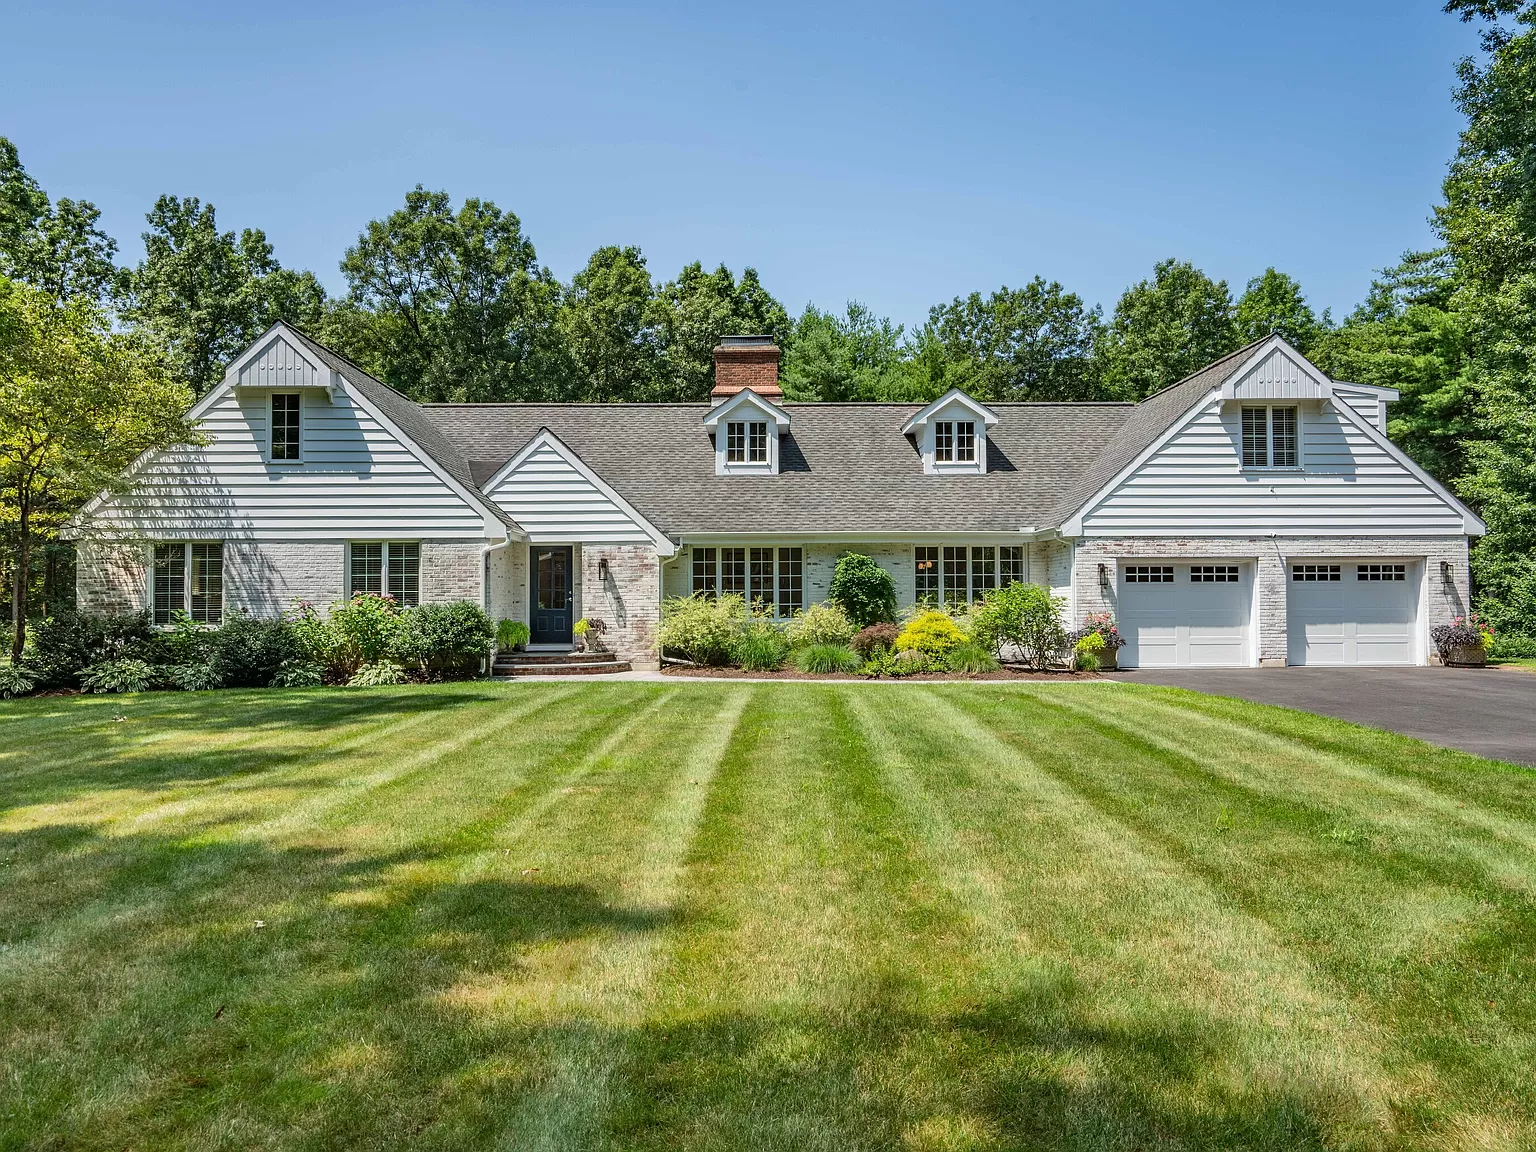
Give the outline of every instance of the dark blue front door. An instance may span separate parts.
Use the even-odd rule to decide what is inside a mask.
[[[572,607],[573,603],[572,561],[573,551],[571,547],[536,547],[532,549],[533,560],[533,599],[530,642],[536,644],[570,644],[573,639]]]

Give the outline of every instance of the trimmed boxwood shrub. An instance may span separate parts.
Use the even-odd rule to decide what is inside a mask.
[[[459,678],[476,675],[496,639],[496,626],[479,605],[467,600],[441,605],[423,605],[401,613],[394,643],[394,656],[429,677]]]
[[[209,634],[209,653],[207,665],[214,683],[198,685],[209,687],[268,687],[282,664],[301,656],[301,649],[291,626],[286,620],[257,619],[240,614],[230,615],[221,627]]]
[[[895,587],[891,576],[870,557],[850,552],[837,561],[829,591],[829,598],[843,609],[856,628],[864,628],[880,622],[895,622],[897,613]]]

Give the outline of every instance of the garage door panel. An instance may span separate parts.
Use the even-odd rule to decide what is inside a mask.
[[[1416,663],[1418,568],[1415,562],[1344,561],[1292,561],[1288,573],[1288,662],[1309,665],[1409,664]]]
[[[1119,658],[1127,667],[1220,667],[1249,665],[1249,610],[1251,583],[1247,565],[1220,565],[1162,564],[1123,566],[1120,599],[1120,630],[1127,643]],[[1192,566],[1198,570],[1200,579],[1192,577]]]

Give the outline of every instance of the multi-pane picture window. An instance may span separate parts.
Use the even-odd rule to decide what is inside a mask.
[[[299,461],[301,451],[301,395],[296,393],[278,393],[271,396],[271,430],[270,459],[274,461]]]
[[[1341,580],[1341,566],[1336,564],[1297,564],[1292,566],[1292,576],[1293,582],[1337,582]]]
[[[714,548],[694,548],[692,552],[692,591],[694,595],[701,595],[713,599],[717,594],[718,568],[718,551]]]
[[[1377,564],[1361,564],[1356,566],[1357,581],[1379,581],[1398,582],[1407,581],[1407,564]]]
[[[1298,466],[1298,409],[1293,406],[1281,407],[1244,407],[1241,414],[1242,424],[1242,463],[1244,468],[1292,468]]]
[[[393,596],[402,606],[413,607],[419,603],[420,577],[420,545],[416,543],[354,543],[349,546],[348,586],[350,595],[368,594]]]
[[[1174,568],[1170,565],[1133,565],[1125,567],[1124,578],[1126,583],[1172,583],[1174,579]]]
[[[1190,579],[1192,583],[1234,583],[1239,582],[1239,567],[1234,565],[1193,565],[1190,570]]]
[[[976,458],[976,434],[974,421],[939,421],[934,423],[934,459],[939,462],[974,462]]]
[[[695,547],[693,551],[692,593],[712,598],[733,593],[744,595],[751,604],[785,617],[804,609],[803,570],[803,552],[801,548],[709,548]]]
[[[173,624],[176,613],[184,612],[197,623],[216,624],[222,623],[222,545],[218,543],[178,543],[154,545],[152,565],[152,607],[154,622],[161,625]]]
[[[728,463],[766,463],[768,459],[768,435],[766,422],[727,421],[727,444],[726,457]]]
[[[982,599],[990,589],[1025,580],[1026,573],[1024,546],[990,546],[922,546],[914,549],[914,593],[917,601],[931,605],[960,605]]]

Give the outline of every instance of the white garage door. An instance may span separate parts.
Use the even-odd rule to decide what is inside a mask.
[[[1126,667],[1181,667],[1244,666],[1251,664],[1249,636],[1251,581],[1249,564],[1153,563],[1120,563],[1119,627],[1126,644],[1119,654],[1119,662]]]
[[[1419,581],[1415,562],[1348,561],[1294,561],[1289,564],[1288,599],[1288,660],[1289,664],[1330,665],[1413,664],[1417,662],[1416,627]]]

